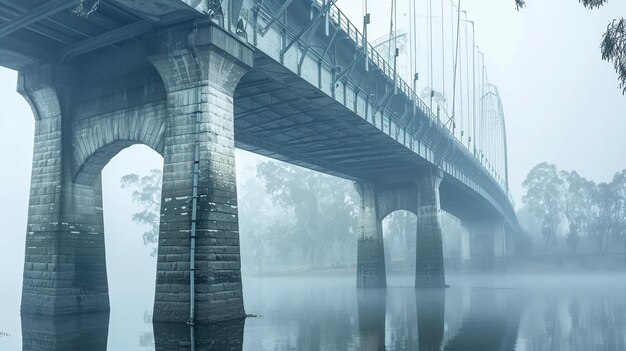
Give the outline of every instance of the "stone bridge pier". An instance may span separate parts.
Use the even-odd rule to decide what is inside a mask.
[[[442,171],[435,169],[428,169],[415,176],[414,182],[408,184],[390,185],[362,182],[357,182],[357,188],[360,199],[359,210],[359,231],[357,258],[357,288],[381,288],[386,286],[385,260],[382,227],[382,220],[391,213],[398,210],[406,210],[417,215],[417,233],[415,288],[438,288],[445,287],[440,201],[439,194],[439,186],[443,177]]]
[[[239,81],[253,64],[252,50],[215,25],[201,28],[175,28],[155,36],[148,43],[149,57],[161,76],[167,93],[167,131],[164,138],[164,163],[160,230],[159,237],[154,320],[183,322],[189,318],[190,298],[190,274],[195,275],[195,321],[216,321],[244,317],[240,264],[237,199],[235,174],[234,121],[233,94]],[[190,236],[195,237],[194,265],[190,272]]]
[[[473,271],[490,271],[504,269],[506,252],[505,231],[505,227],[502,220],[494,219],[489,220],[478,220],[465,223],[468,233],[465,239],[467,241],[466,248],[469,251],[465,258],[469,259],[469,269]]]
[[[357,182],[356,185],[359,196],[359,214],[357,260],[357,287],[362,288],[386,288],[386,273],[382,225],[382,219],[379,213],[378,194],[373,183]]]
[[[35,115],[35,127],[34,148],[28,218],[21,311],[27,313],[50,314],[67,314],[82,311],[89,312],[109,310],[109,304],[104,245],[101,180],[99,175],[94,175],[89,183],[77,183],[72,171],[72,148],[67,115],[72,101],[74,72],[59,67],[47,66],[28,72],[21,72],[18,81],[18,91],[27,99]]]
[[[105,256],[101,181],[100,176],[103,167],[121,150],[134,144],[146,144],[164,157],[164,166],[154,316],[154,321],[187,322],[191,317],[200,322],[218,321],[245,317],[241,281],[234,151],[234,119],[233,94],[239,80],[253,65],[252,50],[236,38],[215,26],[198,27],[183,25],[153,35],[145,42],[127,43],[117,51],[87,56],[70,70],[60,65],[48,65],[20,72],[18,90],[30,103],[36,119],[35,138],[21,312],[55,315],[109,310],[109,303]],[[192,273],[195,290],[190,291]],[[192,299],[195,310],[190,314]],[[195,252],[191,244],[195,239]]]

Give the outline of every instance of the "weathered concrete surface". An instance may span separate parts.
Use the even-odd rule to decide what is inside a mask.
[[[70,68],[60,65],[45,65],[20,72],[18,90],[31,105],[36,121],[33,164],[21,309],[26,313],[38,313],[55,315],[109,310],[102,213],[101,170],[111,158],[125,147],[138,143],[148,145],[158,152],[162,150],[165,110],[165,90],[155,70],[145,58],[141,45],[133,44],[118,52],[99,53]]]
[[[39,69],[20,74],[18,90],[29,101],[36,118],[34,150],[29,209],[21,310],[26,313],[65,314],[77,312],[104,311],[109,310],[109,305],[104,246],[101,183],[98,175],[89,186],[73,182],[69,121],[65,114],[69,107],[66,102],[70,98],[72,73],[53,66],[46,66]]]
[[[438,169],[432,169],[419,176],[416,181],[418,190],[417,213],[417,235],[415,288],[440,288],[445,287],[442,235],[441,218],[441,211],[439,193],[439,189],[443,176],[443,172]]]
[[[417,214],[417,189],[415,185],[411,184],[391,189],[379,189],[377,193],[378,215],[380,222],[386,217],[393,212],[401,210],[408,211],[414,214]]]
[[[155,301],[153,320],[158,321],[188,321],[190,305],[189,250],[194,159],[196,140],[199,144],[199,169],[198,198],[195,259],[195,320],[201,322],[216,321],[244,317],[241,278],[234,149],[233,92],[239,80],[252,64],[252,50],[215,26],[207,26],[202,29],[174,28],[155,37],[149,42],[150,58],[162,77],[167,91],[167,128],[164,144],[164,168]]]
[[[382,288],[386,287],[386,277],[382,227],[382,223],[378,215],[378,204],[376,198],[376,191],[372,183],[358,182],[356,186],[359,197],[359,215],[358,238],[357,261],[357,287],[362,288]]]

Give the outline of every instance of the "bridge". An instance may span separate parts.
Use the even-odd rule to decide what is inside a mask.
[[[133,0],[0,0],[0,65],[19,71],[18,90],[32,107],[36,124],[21,311],[55,315],[109,310],[100,171],[121,150],[134,144],[146,144],[164,157],[162,199],[154,313],[154,321],[216,321],[245,317],[241,284],[234,151],[236,147],[354,181],[360,195],[357,287],[386,287],[381,220],[395,210],[409,210],[419,217],[415,287],[445,287],[440,211],[447,211],[468,225],[470,254],[475,265],[489,267],[511,247],[506,238],[518,230],[506,178],[506,145],[502,108],[497,90],[483,82],[484,94],[480,98],[481,121],[473,125],[498,143],[488,150],[475,134],[473,142],[455,129],[455,119],[433,113],[398,73],[397,62],[390,63],[369,44],[367,38],[331,0],[226,0],[222,1],[174,0],[137,1]]]

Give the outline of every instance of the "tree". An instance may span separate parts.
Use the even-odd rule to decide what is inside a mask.
[[[144,232],[143,237],[144,246],[152,247],[151,256],[155,256],[157,251],[161,198],[162,174],[161,170],[153,169],[148,175],[142,176],[135,174],[130,174],[126,175],[121,178],[121,185],[122,189],[132,189],[132,201],[142,206],[142,210],[134,214],[132,219],[135,223],[148,226],[149,229]]]
[[[566,239],[566,244],[571,248],[574,253],[580,241],[580,237],[579,228],[576,224],[571,224],[570,222],[569,229]]]
[[[539,224],[530,229],[531,234],[541,230],[547,243],[553,240],[555,233],[555,229],[564,215],[569,227],[566,242],[571,249],[575,251],[582,239],[589,239],[595,247],[595,253],[604,254],[611,248],[619,247],[617,243],[621,244],[621,249],[626,252],[626,170],[616,173],[610,182],[597,184],[582,177],[576,171],[556,173],[556,166],[542,163],[532,169],[522,185],[527,189],[527,193],[522,200],[526,206],[517,212],[521,223],[534,224],[532,218],[528,218],[527,210],[537,217]]]
[[[608,24],[607,29],[601,41],[601,51],[602,59],[613,63],[614,69],[618,75],[619,85],[623,94],[626,94],[626,18],[615,19]],[[608,0],[579,0],[585,7],[593,9],[598,8],[608,2]],[[525,6],[525,0],[515,0],[518,11]]]
[[[626,251],[626,170],[622,170],[620,173],[616,173],[612,181],[612,190],[617,198],[613,220],[614,226],[614,235],[622,241],[622,250]]]
[[[569,227],[569,231],[567,237],[567,243],[574,252],[580,241],[580,237],[586,235],[593,219],[594,203],[594,198],[596,191],[596,184],[581,177],[576,171],[570,172],[561,172],[561,177],[565,182],[566,189],[565,194],[565,215],[568,221]]]
[[[279,255],[273,255],[276,249],[270,241],[273,237],[267,234],[269,231],[268,227],[274,225],[281,217],[284,218],[284,213],[278,208],[272,204],[268,196],[257,196],[264,193],[264,184],[256,175],[256,168],[257,161],[237,169],[237,181],[238,211],[242,272],[251,272],[262,273],[265,269],[265,264],[269,263],[267,258],[280,257]]]
[[[622,249],[626,249],[626,244],[624,241],[626,218],[626,169],[614,175],[613,180],[609,183],[600,183],[597,188],[596,199],[597,209],[594,226],[594,231],[598,253],[602,254],[606,253],[610,246],[610,239],[618,239],[622,241]]]
[[[264,183],[266,192],[271,196],[273,203],[281,207],[293,215],[292,226],[285,226],[290,220],[284,220],[280,227],[274,226],[270,230],[268,239],[273,246],[281,246],[284,250],[284,245],[290,245],[291,250],[297,250],[312,263],[322,267],[326,262],[326,258],[334,246],[339,246],[342,255],[345,255],[345,247],[348,243],[352,244],[356,226],[356,214],[353,200],[355,193],[351,183],[322,174],[286,164],[272,161],[260,163],[257,167],[257,175]]]
[[[404,269],[409,270],[414,269],[416,256],[416,242],[417,218],[413,213],[406,211],[395,211],[388,215],[383,222],[383,229],[385,244],[385,248],[389,250],[385,252],[385,257],[391,260],[398,254],[403,258],[405,265]]]
[[[541,220],[542,233],[545,241],[546,249],[552,244],[555,244],[557,229],[560,222],[563,209],[563,182],[558,173],[555,165],[549,164],[544,162],[537,165],[530,171],[522,185],[528,191],[522,199],[523,204],[528,207],[531,212]]]

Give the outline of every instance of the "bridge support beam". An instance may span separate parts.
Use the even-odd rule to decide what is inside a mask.
[[[440,288],[445,287],[445,282],[442,237],[440,197],[439,196],[439,186],[443,178],[443,172],[438,169],[432,169],[417,177],[417,235],[415,285],[416,288]]]
[[[235,174],[234,122],[233,95],[238,82],[253,64],[252,51],[237,39],[213,25],[193,29],[175,28],[155,36],[148,44],[149,57],[163,79],[167,93],[167,109],[168,129],[165,136],[163,183],[156,286],[153,321],[184,322],[190,320],[190,309],[194,311],[191,319],[200,322],[211,322],[245,317],[241,282],[237,200]],[[194,162],[199,164],[199,177],[197,187],[197,208],[193,209],[194,187]],[[195,254],[189,247],[195,221]],[[194,275],[195,290],[191,291],[190,274]],[[192,257],[196,260],[190,273],[190,261]]]
[[[505,245],[504,223],[500,220],[483,220],[481,221],[473,221],[467,224],[469,231],[469,268],[474,271],[491,271],[504,268],[506,252]]]
[[[101,180],[99,176],[92,185],[76,184],[72,176],[72,146],[68,130],[69,118],[63,116],[68,109],[68,102],[72,100],[72,73],[60,67],[46,66],[20,73],[17,90],[29,101],[35,116],[35,134],[26,244],[21,312],[54,315],[110,310],[109,304],[104,245]]]
[[[359,216],[357,260],[357,288],[386,288],[386,277],[384,251],[382,226],[382,222],[379,218],[378,213],[377,193],[373,184],[364,182],[357,182],[356,185],[359,196]]]

